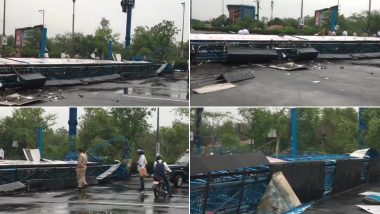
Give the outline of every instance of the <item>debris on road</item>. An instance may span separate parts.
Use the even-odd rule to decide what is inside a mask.
[[[194,92],[198,94],[202,94],[224,90],[236,87],[236,85],[231,83],[224,83],[220,84],[212,85],[201,87],[202,88],[193,89]]]
[[[291,62],[287,63],[274,65],[270,65],[267,67],[272,68],[284,71],[293,71],[298,70],[309,69],[304,65],[298,64]]]

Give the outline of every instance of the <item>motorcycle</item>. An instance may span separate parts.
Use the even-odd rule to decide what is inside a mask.
[[[161,177],[157,176],[154,176],[153,179],[153,186],[154,194],[155,198],[161,197],[166,198],[168,194],[166,188],[165,182],[164,181]]]

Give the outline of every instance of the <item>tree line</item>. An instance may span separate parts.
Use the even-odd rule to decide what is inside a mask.
[[[133,161],[137,158],[137,149],[144,149],[148,160],[152,162],[155,158],[156,131],[151,131],[151,126],[147,123],[147,119],[154,113],[155,109],[135,108],[86,108],[84,113],[78,126],[78,132],[76,142],[76,147],[85,149],[90,152],[99,145],[103,145],[102,149],[94,151],[97,155],[104,157],[106,161],[123,160],[126,143],[122,141],[111,144],[104,144],[104,142],[112,138],[119,137],[127,138]],[[7,158],[24,158],[22,148],[38,148],[37,141],[37,129],[42,126],[43,132],[44,149],[42,157],[50,159],[63,159],[70,149],[69,144],[68,127],[62,127],[54,130],[52,127],[56,122],[58,116],[54,114],[46,114],[44,109],[40,108],[20,108],[13,111],[12,115],[0,119],[0,145],[5,151]],[[173,123],[171,127],[160,127],[159,137],[161,144],[161,153],[168,163],[173,163],[188,147],[188,124],[182,122],[178,120]]]
[[[140,26],[136,28],[132,37],[132,43],[130,47],[126,49],[120,39],[120,35],[113,32],[110,21],[105,18],[102,18],[99,25],[93,34],[86,35],[82,33],[75,33],[73,36],[71,33],[59,34],[53,37],[47,38],[47,48],[50,58],[60,58],[62,52],[66,52],[72,57],[77,54],[82,58],[90,58],[90,55],[96,48],[101,59],[108,59],[109,43],[111,41],[113,45],[113,52],[121,54],[123,59],[130,59],[134,57],[156,61],[164,61],[182,63],[187,62],[188,54],[188,41],[183,46],[185,55],[183,59],[180,59],[180,54],[181,45],[176,43],[175,36],[180,32],[175,26],[173,21],[164,20],[152,27]],[[8,44],[1,52],[3,57],[11,57],[16,55],[16,53],[20,53],[22,57],[38,57],[42,34],[39,30],[33,30],[24,46],[16,49],[14,36],[8,36]]]
[[[289,154],[291,146],[291,130],[290,109],[286,108],[277,108],[273,109],[263,108],[242,108],[238,110],[240,119],[233,118],[230,113],[210,112],[205,111],[202,115],[202,124],[200,128],[201,139],[205,148],[205,152],[236,153],[260,150],[269,155],[273,155],[275,152],[277,139],[267,134],[274,130],[280,142],[279,146],[280,154]],[[349,153],[359,149],[359,143],[360,137],[359,130],[358,111],[353,108],[306,108],[302,109],[298,109],[298,147],[301,154],[338,154]],[[374,148],[380,151],[380,109],[365,109],[363,115],[364,120],[367,125],[363,137],[366,147]],[[191,130],[195,131],[195,113],[193,109],[191,116]]]
[[[330,29],[329,22],[324,23],[320,27],[315,26],[315,16],[304,16],[304,26],[301,32],[300,23],[299,18],[275,18],[272,20],[263,16],[261,20],[254,20],[250,17],[247,17],[239,21],[234,23],[225,15],[220,16],[209,21],[196,20],[196,19],[191,20],[191,29],[198,30],[230,32],[237,32],[243,28],[247,28],[251,33],[262,34],[279,34],[294,35],[296,34],[313,35],[324,30],[327,31]],[[373,10],[369,20],[370,24],[368,30],[368,11],[363,11],[359,13],[355,13],[347,17],[343,15],[339,15],[337,22],[339,26],[339,30],[337,31],[337,35],[341,35],[343,31],[347,31],[349,35],[353,35],[355,31],[359,36],[365,33],[374,34],[380,31],[380,10]],[[284,27],[281,29],[270,29],[271,25],[280,25]]]

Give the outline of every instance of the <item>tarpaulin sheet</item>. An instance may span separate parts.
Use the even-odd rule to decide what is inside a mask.
[[[336,163],[336,171],[334,183],[335,184],[334,189],[334,193],[342,192],[342,191],[355,187],[359,185],[361,181],[361,171],[362,171],[364,167],[363,160],[361,159],[351,159],[347,160],[337,160]]]
[[[213,171],[226,170],[230,170],[248,167],[253,167],[266,164],[270,164],[266,157],[262,152],[258,151],[253,153],[237,155],[223,155],[203,156],[199,156],[191,157],[191,172],[190,170],[191,175],[195,175],[203,173],[207,173]]]
[[[281,164],[271,164],[270,171],[273,173],[281,171],[284,175],[287,180],[302,203],[304,203],[319,199],[323,197],[324,189],[324,185],[325,169],[324,162],[320,161],[314,161],[310,162],[296,162]]]

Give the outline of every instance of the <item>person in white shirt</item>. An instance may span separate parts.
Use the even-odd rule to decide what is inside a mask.
[[[0,159],[4,159],[5,158],[5,154],[3,149],[1,147],[0,150]]]
[[[147,161],[145,155],[144,156],[144,151],[139,149],[138,151],[139,159],[137,163],[137,165],[138,171],[140,175],[140,193],[143,194],[145,192],[144,177],[141,173],[142,168],[143,169],[146,170]]]
[[[66,56],[66,52],[65,51],[61,53],[61,57],[63,60]]]
[[[169,197],[173,197],[171,193],[171,191],[169,179],[166,173],[171,173],[172,171],[168,166],[166,162],[162,159],[161,155],[157,155],[156,160],[154,163],[154,176],[161,177],[165,183],[166,187]]]

